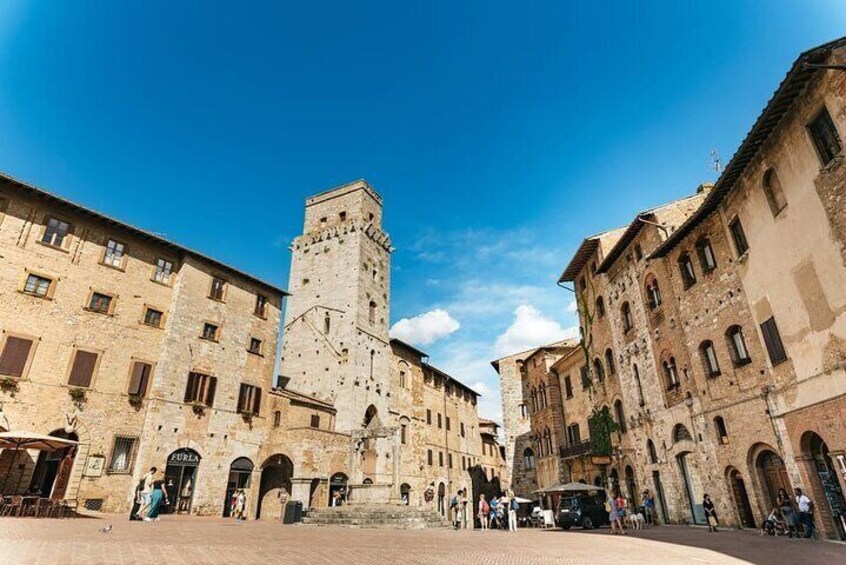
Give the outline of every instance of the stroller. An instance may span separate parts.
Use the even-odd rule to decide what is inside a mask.
[[[761,535],[778,536],[783,536],[788,534],[788,530],[787,525],[780,513],[777,509],[773,509],[767,518],[763,523],[761,529]]]

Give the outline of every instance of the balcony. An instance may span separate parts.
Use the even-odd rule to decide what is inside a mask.
[[[590,439],[586,439],[566,446],[560,446],[559,449],[560,457],[563,459],[569,459],[583,456],[590,455],[592,451],[592,444]]]

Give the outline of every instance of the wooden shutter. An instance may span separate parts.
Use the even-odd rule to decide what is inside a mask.
[[[253,411],[252,409],[253,414],[258,415],[260,414],[261,401],[261,397],[262,389],[258,387],[254,387],[254,394]]]
[[[0,360],[0,374],[15,377],[22,377],[32,346],[32,341],[11,336],[7,338]]]
[[[196,399],[196,395],[195,391],[197,383],[198,374],[191,372],[189,373],[184,398],[184,403],[192,402]]]
[[[78,350],[75,356],[68,384],[72,386],[86,387],[90,386],[96,364],[98,357],[96,353]]]
[[[760,325],[767,350],[772,364],[775,365],[785,361],[787,357],[775,320],[772,317]]]
[[[149,364],[140,362],[134,362],[128,390],[128,394],[144,397],[146,393],[151,367]]]
[[[217,379],[216,377],[207,376],[206,378],[208,382],[206,389],[206,395],[205,404],[209,407],[213,406],[215,396]]]
[[[247,399],[248,385],[242,383],[240,386],[239,393],[237,408],[237,412],[242,413],[246,411],[247,405]]]

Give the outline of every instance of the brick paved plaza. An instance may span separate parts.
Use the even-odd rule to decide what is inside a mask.
[[[347,565],[408,563],[445,564],[465,563],[490,565],[511,564],[613,563],[617,565],[648,563],[676,564],[789,563],[846,563],[846,545],[829,542],[767,538],[748,531],[727,531],[712,535],[700,528],[664,526],[616,538],[604,530],[591,532],[522,530],[517,533],[439,530],[407,531],[344,529],[312,526],[283,526],[277,523],[253,522],[242,524],[220,518],[166,517],[157,523],[127,522],[122,516],[66,520],[0,519],[0,564],[25,564],[173,563],[184,564],[340,564]],[[112,523],[112,533],[99,533],[99,529]]]

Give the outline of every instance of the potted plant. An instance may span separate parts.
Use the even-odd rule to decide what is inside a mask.
[[[0,387],[4,390],[13,391],[17,391],[19,387],[18,381],[15,377],[8,376],[0,378]]]
[[[196,401],[191,404],[193,413],[199,417],[201,417],[205,414],[206,406],[202,403]]]
[[[129,394],[128,399],[130,405],[137,409],[141,407],[143,402],[143,397],[137,394]]]
[[[86,399],[86,389],[79,387],[73,387],[68,390],[69,396],[76,402],[84,402]]]

